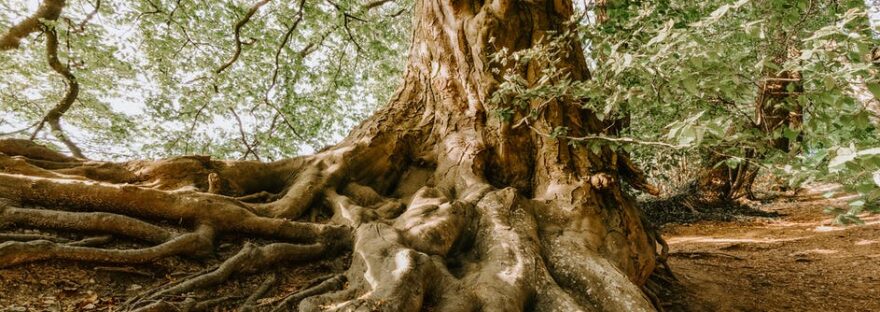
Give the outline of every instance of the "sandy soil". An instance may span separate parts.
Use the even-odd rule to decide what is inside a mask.
[[[684,288],[675,293],[668,293],[663,301],[672,301],[666,311],[880,311],[880,216],[864,216],[865,226],[842,226],[833,224],[829,215],[822,213],[824,207],[844,205],[845,199],[802,199],[792,202],[778,202],[757,206],[759,210],[778,213],[779,217],[759,218],[729,222],[699,222],[687,225],[667,225],[662,231],[670,246],[670,264]]]

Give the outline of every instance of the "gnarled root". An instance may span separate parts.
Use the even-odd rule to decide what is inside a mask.
[[[165,296],[180,294],[215,285],[224,282],[231,276],[236,273],[260,270],[271,265],[284,261],[301,261],[315,259],[327,255],[327,248],[321,244],[301,245],[282,243],[275,243],[262,246],[258,246],[247,242],[240,252],[226,260],[214,270],[191,277],[179,283],[175,283],[152,291],[140,297],[144,298],[131,304],[136,307],[141,300],[151,301],[159,299]]]
[[[397,188],[377,189],[396,183],[352,178],[353,149],[327,152],[281,166],[290,169],[280,186],[246,188],[244,193],[223,191],[230,185],[253,185],[249,182],[230,181],[221,174],[243,165],[224,165],[224,171],[203,172],[205,185],[186,177],[182,178],[191,189],[180,189],[174,181],[126,184],[98,182],[86,176],[61,173],[46,166],[0,156],[1,163],[19,169],[13,173],[0,173],[0,197],[7,199],[0,208],[0,226],[109,234],[149,245],[143,248],[121,249],[81,246],[86,243],[43,235],[21,236],[0,243],[0,267],[51,259],[131,264],[149,262],[172,256],[203,258],[213,254],[215,238],[221,235],[257,235],[270,243],[245,243],[240,251],[217,266],[131,297],[125,306],[142,311],[179,310],[202,310],[218,304],[240,306],[245,310],[286,310],[296,305],[300,311],[551,311],[648,311],[654,309],[641,288],[655,259],[644,259],[644,248],[660,240],[651,233],[629,232],[642,226],[630,207],[604,211],[546,200],[531,200],[512,188],[497,189],[481,181],[480,175],[466,171],[478,165],[466,161],[477,153],[461,153],[461,166],[439,166],[433,178],[418,178],[420,174],[403,175]],[[190,294],[196,290],[214,287],[237,275],[262,271],[279,264],[338,256],[351,251],[351,262],[346,271],[315,282],[281,301],[255,302],[273,292],[268,280],[250,294],[197,299]],[[294,220],[307,212],[322,209],[331,212],[326,224]],[[171,159],[162,166],[190,165],[212,163],[204,158]],[[151,176],[166,176],[168,168],[152,167]],[[173,230],[162,222],[175,222]],[[448,177],[451,181],[432,181]]]
[[[261,245],[246,243],[240,252],[226,260],[216,268],[138,296],[129,303],[143,310],[163,310],[168,309],[199,310],[234,299],[214,300],[188,300],[176,304],[169,297],[220,284],[235,274],[257,271],[276,264],[337,256],[351,245],[349,226],[301,222],[262,215],[250,205],[228,196],[197,191],[163,190],[158,184],[152,187],[97,182],[86,176],[70,175],[36,165],[23,159],[0,155],[0,165],[14,169],[0,175],[0,227],[48,229],[64,232],[108,233],[151,245],[143,248],[123,249],[89,247],[107,242],[109,237],[88,238],[80,241],[40,234],[3,234],[4,239],[0,246],[0,267],[8,267],[24,263],[51,259],[126,264],[145,263],[172,256],[203,258],[213,255],[215,237],[222,234],[255,235],[278,242]],[[145,220],[165,220],[184,227],[193,226],[194,232],[184,233]],[[71,161],[71,166],[63,166],[65,170],[79,166]],[[65,210],[46,209],[41,207],[57,207]]]
[[[336,204],[335,215],[344,215],[356,229],[352,264],[347,273],[348,287],[340,291],[305,299],[299,306],[300,311],[419,311],[428,306],[433,311],[518,311],[532,309],[539,311],[649,311],[654,308],[638,287],[611,263],[593,252],[557,241],[555,248],[543,248],[533,202],[522,198],[512,189],[483,192],[467,201],[448,200],[439,189],[427,187],[416,192],[406,211],[391,222],[376,221],[375,211],[359,206],[351,198],[336,194],[327,195]]]

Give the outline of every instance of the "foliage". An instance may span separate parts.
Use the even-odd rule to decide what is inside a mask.
[[[618,120],[627,120],[627,126],[618,135],[629,140],[592,139],[590,144],[609,144],[628,151],[659,185],[667,185],[674,181],[671,172],[677,166],[716,166],[720,164],[699,164],[707,154],[723,155],[728,167],[747,160],[778,175],[789,177],[793,186],[808,181],[838,181],[865,196],[847,213],[851,217],[862,211],[861,207],[875,207],[880,194],[873,177],[880,176],[874,157],[861,156],[851,159],[839,170],[825,169],[835,152],[869,149],[878,146],[876,101],[880,95],[880,79],[876,62],[871,60],[871,50],[879,44],[865,14],[865,3],[858,1],[739,1],[608,1],[606,22],[597,23],[589,13],[571,22],[573,31],[566,31],[546,40],[546,44],[524,51],[499,51],[493,60],[506,67],[503,83],[492,99],[505,105],[498,115],[534,117],[541,113],[525,104],[560,98],[578,100],[610,124]],[[755,120],[756,103],[760,85],[781,72],[798,72],[803,90],[784,90],[791,95],[783,101],[771,104],[803,115],[803,124],[780,127],[769,133],[760,131]],[[592,80],[573,81],[549,65],[536,84],[528,85],[519,68],[532,61],[551,62],[560,58],[561,48],[570,40],[581,40],[590,59]],[[771,142],[784,136],[795,145],[786,151],[775,148]],[[565,137],[554,131],[553,137]]]
[[[226,1],[221,3],[190,1],[107,1],[69,0],[56,27],[62,45],[61,60],[69,66],[83,88],[76,103],[63,119],[72,135],[93,158],[163,157],[182,154],[210,154],[218,157],[255,158],[253,152],[269,160],[319,148],[338,139],[391,95],[405,57],[410,2],[404,1],[375,3],[373,7],[354,1],[298,1],[270,2],[259,8],[241,29],[241,56],[218,74],[218,68],[231,60],[235,50],[234,27],[258,1]],[[0,110],[3,114],[0,130],[19,130],[35,123],[65,94],[64,81],[45,64],[44,36],[31,35],[19,49],[0,53]],[[35,6],[27,8],[17,1],[0,1],[0,32],[35,11]],[[16,134],[27,137],[32,129],[25,129]],[[99,8],[93,17],[87,18],[98,3]],[[51,140],[49,135],[37,138]],[[255,150],[249,153],[246,144]]]

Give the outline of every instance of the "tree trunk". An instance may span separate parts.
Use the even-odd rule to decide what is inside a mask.
[[[745,148],[743,160],[732,166],[724,162],[731,156],[716,153],[716,147],[710,150],[711,154],[704,157],[704,167],[699,174],[696,183],[696,196],[699,200],[713,202],[734,200],[744,196],[753,199],[752,187],[760,168],[754,162],[759,161],[771,150],[790,152],[792,142],[784,136],[772,138],[774,132],[785,127],[798,130],[803,122],[803,116],[802,107],[798,104],[786,103],[796,98],[803,90],[800,72],[784,71],[778,74],[772,73],[767,73],[765,78],[759,85],[757,98],[755,104],[755,119],[750,126],[765,134],[768,139],[760,151],[752,147]],[[785,60],[779,58],[774,61],[781,66]]]
[[[219,161],[193,156],[153,162],[137,161],[119,164],[44,160],[61,158],[45,150],[46,157],[1,157],[0,194],[12,202],[0,211],[0,223],[93,231],[101,224],[86,219],[113,216],[148,234],[158,246],[131,251],[77,247],[47,241],[11,242],[0,244],[0,266],[52,258],[93,261],[146,262],[161,257],[210,251],[215,233],[226,232],[267,236],[281,242],[261,246],[247,245],[215,271],[144,295],[131,306],[151,309],[174,302],[158,300],[220,282],[233,273],[286,261],[335,256],[350,251],[352,260],[346,272],[308,290],[283,305],[299,303],[300,310],[379,311],[647,311],[655,309],[641,289],[656,266],[658,236],[647,229],[635,204],[621,189],[617,153],[606,147],[595,153],[583,146],[571,145],[489,116],[495,108],[488,98],[501,80],[489,56],[502,47],[514,51],[534,46],[551,33],[560,31],[572,13],[571,1],[520,2],[503,0],[480,2],[420,0],[415,4],[412,46],[402,86],[390,102],[337,145],[317,154],[271,163]],[[568,127],[573,137],[602,132],[602,123],[576,103],[550,102],[532,125],[547,134],[557,127]],[[589,79],[581,47],[574,41],[566,58],[556,65],[576,79]],[[187,221],[195,231],[177,236],[128,216],[141,216]],[[309,212],[324,209],[333,213],[326,225],[300,221]],[[545,64],[533,63],[521,73],[531,82],[537,80]],[[24,206],[77,207],[75,212],[28,208]],[[123,236],[115,228],[103,230]],[[137,305],[152,298],[150,306]]]

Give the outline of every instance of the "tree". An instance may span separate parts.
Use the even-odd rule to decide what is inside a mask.
[[[534,61],[516,68],[489,59],[500,50],[518,51],[535,47],[570,28],[571,1],[520,2],[504,0],[478,2],[419,0],[413,8],[413,36],[402,85],[388,103],[336,145],[312,155],[269,162],[216,160],[202,156],[187,156],[155,161],[101,162],[72,158],[20,139],[1,141],[0,196],[7,200],[0,209],[1,222],[18,226],[107,233],[142,240],[148,247],[125,250],[83,246],[96,242],[63,243],[51,238],[0,243],[0,263],[5,266],[50,259],[128,263],[142,263],[177,255],[201,256],[211,252],[218,234],[256,235],[276,241],[265,245],[248,244],[217,268],[134,298],[131,307],[161,309],[177,303],[165,300],[168,296],[219,283],[235,273],[258,270],[283,261],[298,261],[352,254],[348,270],[290,298],[303,310],[356,310],[417,311],[428,307],[437,311],[563,310],[648,311],[654,308],[641,289],[660,261],[657,250],[658,236],[647,228],[638,209],[621,188],[620,157],[614,149],[576,144],[546,134],[564,128],[572,136],[602,135],[604,123],[575,99],[562,98],[546,101],[529,101],[523,109],[512,109],[490,99],[509,69],[517,70],[527,85],[539,84],[542,71],[550,67],[576,81],[590,79],[580,42],[568,40],[555,62]],[[504,108],[516,117],[530,114],[529,127],[518,127],[490,114]],[[151,220],[180,220],[192,232],[178,233],[155,224]],[[331,213],[326,223],[309,222],[308,214],[323,209]]]
[[[766,139],[741,147],[743,158],[737,158],[709,149],[704,157],[703,167],[695,181],[696,197],[702,200],[726,202],[745,196],[751,199],[756,199],[751,189],[760,170],[760,161],[773,152],[789,152],[793,140],[788,137],[774,134],[784,131],[791,133],[795,132],[803,122],[803,110],[796,97],[804,91],[800,71],[785,69],[786,63],[798,59],[799,53],[800,33],[810,31],[804,25],[810,17],[814,19],[826,17],[818,12],[820,7],[828,4],[811,2],[804,6],[799,3],[768,2],[758,8],[759,11],[768,11],[767,22],[775,26],[765,40],[759,40],[756,44],[756,53],[761,53],[766,63],[761,70],[759,81],[755,84],[757,89],[754,107],[754,118],[747,121],[745,127],[757,132]],[[749,131],[729,128],[728,133]],[[715,147],[721,151],[726,147]]]

